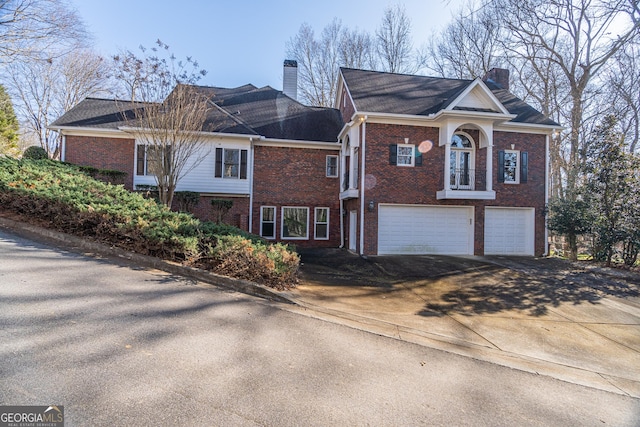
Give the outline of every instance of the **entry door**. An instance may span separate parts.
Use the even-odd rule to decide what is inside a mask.
[[[356,251],[356,247],[357,225],[357,211],[350,211],[349,222],[349,250]]]

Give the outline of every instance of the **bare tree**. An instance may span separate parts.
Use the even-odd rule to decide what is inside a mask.
[[[207,72],[199,69],[197,62],[188,57],[186,61],[178,61],[169,50],[169,46],[158,40],[155,47],[149,50],[142,48],[143,56],[139,57],[130,52],[114,57],[114,62],[118,70],[118,76],[127,81],[127,86],[133,90],[129,95],[137,101],[136,105],[143,107],[134,108],[134,115],[126,119],[126,126],[122,128],[134,136],[139,145],[138,162],[145,155],[148,173],[154,175],[158,188],[160,202],[171,208],[175,190],[181,178],[200,164],[206,156],[204,132],[212,130],[213,123],[207,119],[211,110],[216,108],[203,91],[193,85]],[[123,117],[128,117],[124,112],[131,109],[131,102],[121,102]]]
[[[421,61],[426,68],[445,78],[452,78],[471,79],[484,76],[491,68],[504,66],[504,51],[501,44],[501,30],[500,21],[493,12],[487,7],[476,10],[473,4],[470,3],[460,9],[451,21],[441,33],[433,36],[427,45]]]
[[[349,68],[362,69],[371,69],[373,70],[378,68],[378,62],[376,58],[375,41],[367,32],[356,30],[350,30],[345,28],[342,32],[339,51],[340,57],[340,66]]]
[[[15,96],[17,113],[23,124],[24,133],[37,140],[40,146],[45,149],[51,158],[59,158],[60,143],[59,134],[47,128],[52,122],[87,96],[95,96],[106,95],[110,93],[109,67],[104,58],[89,50],[76,50],[59,58],[46,60],[32,59],[11,63],[6,68],[6,76],[11,93]]]
[[[320,39],[316,40],[314,30],[307,24],[303,24],[297,35],[290,40],[287,45],[287,56],[296,59],[298,63],[298,78],[301,100],[312,106],[330,106],[334,100],[341,57],[340,49],[344,44],[342,24],[335,18],[322,32]]]
[[[403,6],[397,5],[386,9],[380,26],[376,31],[377,50],[382,70],[395,73],[415,73],[419,68],[413,56],[413,47],[411,39],[411,22]]]
[[[605,76],[605,81],[612,89],[609,94],[609,103],[612,107],[613,115],[617,118],[621,133],[625,136],[629,151],[633,154],[638,148],[640,133],[640,41],[636,43],[629,43],[615,58]]]
[[[84,47],[87,35],[84,25],[77,13],[68,7],[65,1],[61,0],[0,0],[0,63],[8,63],[27,58],[55,58],[79,47]]]
[[[565,111],[569,111],[566,166],[566,194],[574,194],[581,164],[584,160],[583,149],[585,118],[593,84],[609,62],[626,44],[638,37],[640,29],[640,17],[637,0],[489,0],[490,4],[499,10],[509,38],[505,46],[509,54],[532,64],[548,63],[556,67],[568,90]]]

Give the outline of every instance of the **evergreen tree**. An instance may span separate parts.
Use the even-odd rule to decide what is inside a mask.
[[[0,85],[0,154],[17,154],[18,150],[18,133],[19,127],[17,118],[15,114],[12,102],[9,96],[6,92],[4,86]]]

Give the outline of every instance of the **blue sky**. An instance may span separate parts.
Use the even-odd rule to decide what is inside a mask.
[[[220,0],[206,1],[184,0],[173,1],[159,0],[71,0],[94,37],[96,51],[108,57],[123,48],[139,53],[138,46],[152,47],[157,38],[167,43],[178,58],[193,57],[208,73],[200,84],[225,87],[234,87],[249,83],[259,86],[269,85],[277,89],[282,89],[282,63],[285,58],[286,44],[297,32],[303,23],[309,23],[318,34],[335,17],[348,27],[373,32],[379,25],[386,7],[399,3],[403,4],[412,21],[414,45],[420,46],[433,31],[442,28],[450,19],[451,13],[459,8],[464,0],[317,0],[313,1],[299,0]]]

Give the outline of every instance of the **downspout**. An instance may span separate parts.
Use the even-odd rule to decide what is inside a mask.
[[[364,222],[365,196],[365,176],[366,140],[366,121],[369,116],[364,116],[362,120],[362,140],[360,145],[361,147],[361,159],[360,188],[360,196],[361,201],[360,206],[360,249],[359,253],[362,257],[364,254],[364,229],[365,231]]]
[[[549,152],[550,140],[550,136],[548,133],[545,138],[545,208],[548,207],[549,195],[549,181],[550,159]],[[545,209],[544,214],[544,229],[545,243],[543,256],[549,256],[549,235],[547,221],[547,217],[548,213]]]
[[[252,228],[253,216],[252,214],[253,210],[253,192],[254,170],[254,156],[255,158],[254,139],[249,137],[251,151],[251,155],[249,159],[250,165],[251,165],[250,170],[250,179],[249,186],[250,184],[249,193],[249,218],[248,223],[249,233],[253,233],[253,226]]]
[[[66,136],[67,135],[63,134],[61,136],[61,141],[60,160],[62,162],[64,162],[66,157]]]
[[[339,248],[344,248],[344,200],[340,199],[340,244]]]

